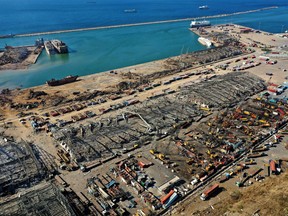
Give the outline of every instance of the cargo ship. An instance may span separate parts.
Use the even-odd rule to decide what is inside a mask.
[[[48,81],[45,82],[50,86],[56,86],[63,85],[68,83],[75,82],[77,80],[78,76],[79,75],[74,76],[70,75],[68,76],[58,80],[54,79],[54,78]]]
[[[59,54],[66,53],[68,53],[68,48],[66,44],[62,41],[55,39],[50,41],[52,42],[51,43]]]
[[[212,42],[208,39],[207,38],[199,37],[198,40],[198,42],[202,44],[203,45],[207,46],[209,49],[212,45]]]
[[[190,28],[196,28],[200,27],[211,26],[211,25],[210,21],[202,20],[204,21],[197,21],[193,20],[195,21],[191,21],[190,26]]]
[[[51,42],[49,41],[45,41],[44,44],[45,49],[48,55],[52,55],[56,53],[55,49]]]

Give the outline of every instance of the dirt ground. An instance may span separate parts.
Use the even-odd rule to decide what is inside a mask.
[[[260,208],[260,215],[288,215],[287,197],[288,173],[284,173],[278,176],[274,176],[266,180],[260,184],[255,184],[245,190],[241,191],[234,189],[225,192],[207,202],[203,206],[197,194],[197,201],[193,198],[189,199],[181,205],[172,215],[192,215],[192,212],[199,210],[195,215],[229,215],[251,215]],[[156,72],[162,70],[166,60],[160,60],[139,65],[118,69],[111,73],[110,71],[98,74],[80,77],[79,81],[57,87],[57,88],[44,85],[22,90],[14,90],[9,97],[17,104],[39,102],[43,100],[47,103],[30,110],[22,109],[23,112],[32,112],[28,117],[32,115],[41,115],[46,112],[73,104],[78,103],[74,101],[76,91],[82,94],[91,93],[96,90],[101,91],[115,91],[117,84],[123,81],[136,81],[138,77],[129,78],[123,75],[130,72],[141,75],[151,71]],[[0,107],[0,119],[2,114],[4,119],[0,121],[0,131],[8,135],[21,139],[32,141],[38,146],[52,155],[57,155],[57,151],[54,140],[45,133],[34,134],[29,122],[25,125],[20,123],[17,114],[22,110],[14,108],[10,108],[7,104]],[[107,108],[114,104],[121,103],[126,100],[134,98],[143,101],[157,92],[162,92],[166,89],[177,90],[182,86],[188,83],[196,82],[206,77],[203,75],[195,75],[186,79],[178,80],[168,85],[161,85],[150,90],[135,93],[137,95],[123,95],[123,97],[114,101],[108,99],[106,103],[98,104],[94,106],[88,106],[80,111],[74,111],[54,117],[50,116],[50,122],[55,123],[57,119],[66,120],[71,120],[71,116],[86,111],[92,111],[97,114],[99,119],[100,113],[99,109]],[[288,72],[284,72],[283,69],[288,69],[288,59],[277,59],[277,64],[273,65],[266,64],[258,58],[264,52],[259,48],[254,48],[255,62],[262,62],[259,66],[246,70],[258,76],[267,81],[279,84],[283,83]],[[177,76],[203,69],[213,69],[216,75],[220,75],[232,72],[234,66],[244,64],[243,57],[247,56],[251,59],[252,54],[234,58],[213,64],[187,70],[179,73],[154,80],[154,83],[162,82]],[[85,185],[86,180],[97,174],[100,169],[108,170],[111,165],[115,163],[115,161],[106,164],[84,175],[79,170],[74,172],[63,172],[63,178],[70,184],[71,188],[77,192],[86,192]],[[272,46],[277,47],[280,45],[287,44],[288,40],[275,35],[264,33],[255,33],[241,34],[241,41],[248,44],[252,39],[267,46]],[[37,91],[45,91],[48,95],[41,96],[38,98],[28,99],[30,90]],[[67,102],[55,107],[50,104],[56,98],[64,98]],[[221,70],[216,66],[229,62],[229,67],[225,70]],[[177,160],[177,148],[170,148],[175,150],[175,155],[173,159]],[[148,152],[150,146],[139,150]],[[213,26],[212,30],[223,31]],[[89,120],[84,120],[79,124],[84,124]],[[266,73],[273,73],[273,76],[267,76]],[[194,209],[195,206],[202,207],[198,209]],[[278,212],[273,212],[275,206]],[[241,60],[236,62],[235,60],[240,58]],[[81,182],[77,179],[81,176]],[[12,121],[12,125],[7,123]],[[233,28],[242,28],[237,26]],[[105,117],[105,114],[100,117]],[[220,201],[220,204],[215,204]]]
[[[281,164],[281,168],[283,172],[278,175],[270,175],[269,177],[265,177],[264,180],[256,182],[254,179],[250,178],[253,183],[252,185],[238,188],[234,183],[239,180],[244,172],[249,172],[250,169],[265,167],[270,159],[278,160],[282,158],[286,158],[288,151],[285,147],[288,140],[288,136],[284,136],[282,141],[273,148],[266,152],[267,156],[256,158],[256,163],[258,164],[248,166],[249,168],[231,178],[227,181],[220,184],[220,189],[217,195],[206,201],[202,201],[199,197],[203,190],[196,195],[186,199],[183,203],[179,204],[172,212],[173,215],[190,215],[205,216],[211,215],[244,216],[252,215],[257,212],[260,215],[275,215],[284,216],[288,215],[288,191],[285,189],[288,185],[288,162],[282,161]],[[264,171],[262,170],[259,175],[264,176]],[[216,181],[210,184],[217,183],[217,178]]]
[[[227,196],[217,203],[212,205],[206,209],[193,212],[189,207],[182,207],[178,213],[172,215],[189,215],[206,216],[210,215],[219,216],[225,215],[230,216],[242,216],[259,215],[267,215],[288,216],[288,193],[286,189],[288,185],[288,171],[278,176],[273,176],[261,183],[256,183],[245,190],[239,190],[236,188],[228,192]],[[190,203],[192,205],[194,205],[194,202]]]

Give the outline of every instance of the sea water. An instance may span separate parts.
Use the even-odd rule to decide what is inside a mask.
[[[0,0],[0,34],[15,34],[56,30],[71,29],[87,27],[102,26],[153,21],[160,20],[165,20],[221,14],[231,13],[273,6],[288,6],[287,0],[233,0],[235,1],[227,0],[8,0]],[[124,13],[124,9],[136,9],[138,13]],[[209,10],[198,10],[200,5],[209,5]]]
[[[189,21],[169,23],[88,31],[43,35],[43,39],[61,39],[69,45],[69,54],[49,56],[44,50],[35,65],[30,66],[28,70],[6,71],[0,71],[0,88],[29,87],[44,84],[46,80],[53,78],[61,78],[68,75],[77,75],[81,76],[160,59],[206,48],[197,42],[198,36],[188,30]],[[0,15],[5,18],[0,20],[0,34],[8,34],[25,33],[58,30],[111,25],[183,18],[229,13],[272,6],[276,4],[272,1],[237,1],[230,2],[226,1],[214,1],[210,0],[200,1],[188,1],[184,0],[176,1],[167,0],[141,1],[110,1],[98,0],[94,1],[72,0],[53,1],[17,0],[8,1],[0,0]],[[288,27],[288,19],[286,1],[281,0],[277,2],[280,7],[276,9],[241,15],[211,19],[212,24],[217,24],[231,22],[271,32],[279,32]],[[0,39],[0,47],[7,45],[15,46],[33,44],[37,37],[27,37]],[[210,6],[208,10],[199,10],[198,6],[206,4]],[[137,13],[123,13],[124,9],[137,9]]]

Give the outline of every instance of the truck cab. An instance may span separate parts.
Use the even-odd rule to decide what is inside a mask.
[[[197,184],[199,181],[197,178],[195,178],[191,181],[191,185],[193,185],[193,186]]]

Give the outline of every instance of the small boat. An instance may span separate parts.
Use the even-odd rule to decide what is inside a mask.
[[[70,75],[68,76],[67,76],[63,78],[58,80],[53,78],[54,79],[52,79],[48,81],[45,82],[50,86],[56,86],[63,85],[68,83],[75,82],[77,80],[78,76],[79,75],[74,76]]]
[[[125,8],[124,13],[136,13],[138,11],[135,9],[126,9]]]
[[[202,5],[204,6],[199,6],[199,9],[208,9],[209,8],[208,5]]]

